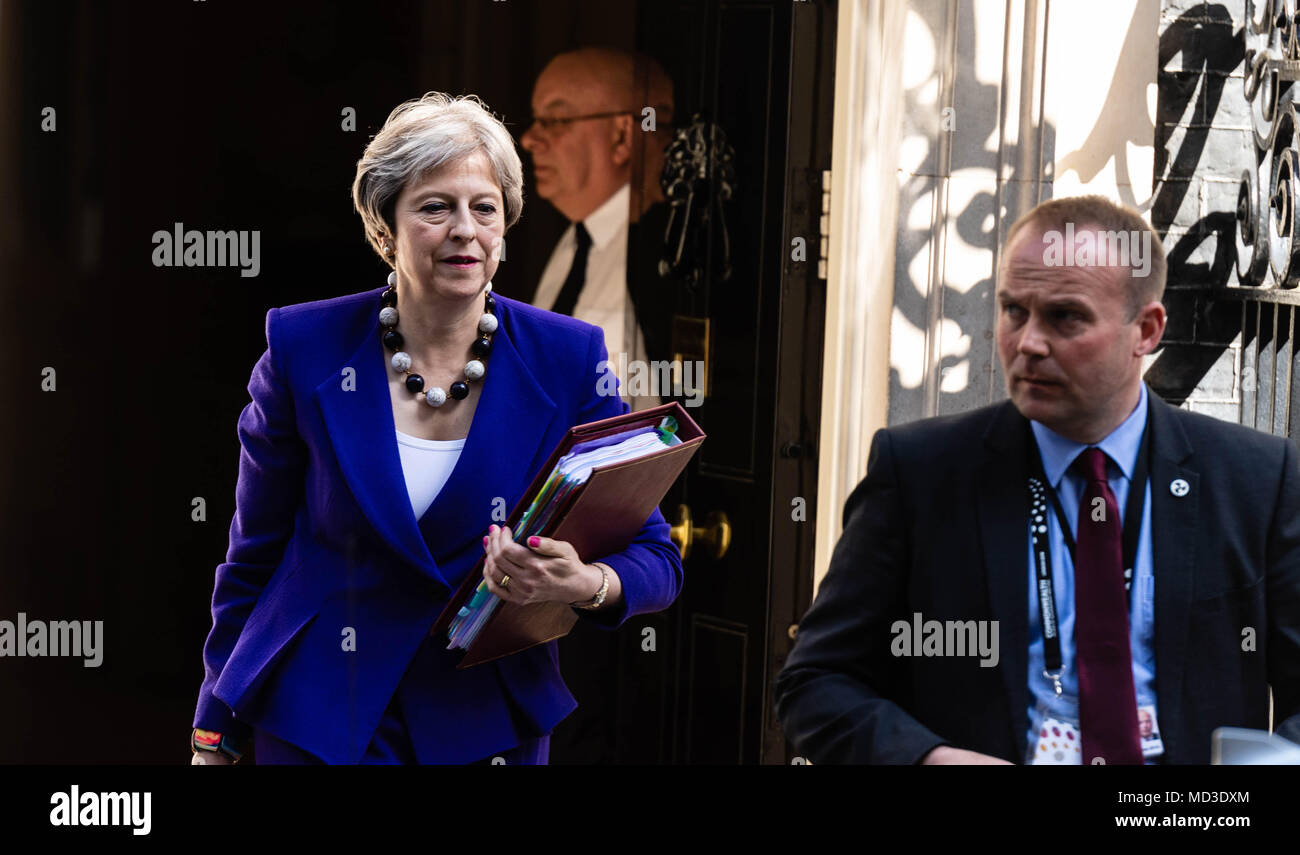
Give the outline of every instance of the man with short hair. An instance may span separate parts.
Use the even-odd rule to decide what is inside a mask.
[[[551,203],[570,223],[551,253],[531,302],[535,306],[573,316],[602,328],[609,359],[617,374],[621,365],[669,360],[673,293],[656,269],[665,230],[666,207],[659,183],[666,147],[672,135],[674,102],[672,80],[651,57],[617,49],[588,47],[559,54],[550,60],[535,81],[531,105],[533,119],[519,141],[533,159],[537,195]],[[609,676],[619,670],[623,636],[580,624],[559,646],[561,669],[580,707],[553,733],[551,755],[567,763],[605,764],[620,757],[618,697]],[[665,390],[624,385],[632,377],[662,374],[630,370],[620,378],[620,394],[634,411],[657,406]],[[654,108],[655,130],[649,131],[644,108]]]
[[[533,305],[582,319],[603,328],[610,360],[617,366],[622,352],[626,362],[667,359],[670,300],[665,299],[654,267],[657,259],[640,260],[638,269],[629,270],[629,222],[657,223],[658,241],[663,242],[663,196],[658,181],[672,124],[673,97],[671,80],[653,58],[611,48],[584,48],[555,56],[536,79],[532,101],[534,119],[520,140],[533,159],[538,195],[551,203],[571,222],[554,249],[533,298]],[[632,395],[633,410],[661,403],[655,394]],[[643,111],[647,106],[655,110],[655,131],[642,131]]]
[[[845,504],[844,529],[815,602],[798,627],[796,644],[776,684],[778,715],[791,742],[812,762],[1109,764],[1207,763],[1215,727],[1269,728],[1269,687],[1277,733],[1300,738],[1300,467],[1291,441],[1175,408],[1160,400],[1141,380],[1142,358],[1157,348],[1165,327],[1165,260],[1159,240],[1138,215],[1097,196],[1044,202],[1011,227],[1002,253],[996,291],[998,351],[1011,400],[970,412],[881,430],[874,437],[866,475]]]

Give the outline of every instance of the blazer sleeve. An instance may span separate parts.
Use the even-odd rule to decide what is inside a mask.
[[[1300,743],[1300,465],[1297,461],[1297,450],[1291,441],[1284,444],[1283,472],[1273,518],[1270,528],[1266,577],[1268,677],[1273,693],[1275,733]]]
[[[277,338],[279,310],[272,307],[266,318],[267,348],[254,367],[248,387],[251,398],[239,417],[237,431],[241,448],[236,494],[236,510],[231,524],[226,562],[217,567],[212,602],[213,624],[203,649],[204,671],[193,727],[221,732],[236,740],[248,736],[251,728],[235,719],[229,708],[212,694],[214,687],[259,596],[282,559],[293,530],[297,508],[304,491],[306,449],[296,429],[295,410],[283,373]]]
[[[605,563],[617,573],[622,584],[622,601],[619,606],[593,611],[582,609],[575,610],[582,619],[606,628],[617,628],[634,615],[660,611],[669,607],[680,593],[684,576],[679,551],[669,538],[670,527],[656,507],[630,545],[621,552],[588,560]],[[577,425],[624,414],[631,409],[617,393],[617,383],[609,363],[602,330],[593,326],[583,378],[596,378],[597,382],[585,387],[586,401],[579,412]]]
[[[936,746],[948,744],[890,699],[904,696],[907,677],[903,660],[890,655],[892,621],[905,610],[908,572],[906,521],[902,512],[897,467],[888,430],[879,430],[873,438],[866,475],[845,502],[843,531],[813,605],[798,626],[794,647],[775,684],[776,712],[786,735],[801,754],[817,764],[852,763],[914,764]]]

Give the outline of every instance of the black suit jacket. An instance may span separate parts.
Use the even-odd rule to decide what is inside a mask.
[[[676,297],[676,279],[660,277],[658,265],[664,254],[664,240],[668,209],[666,204],[658,203],[653,205],[635,222],[629,225],[626,279],[630,298],[645,341],[647,359],[651,361],[671,360],[671,329]],[[670,395],[660,394],[666,402]]]
[[[867,474],[844,505],[844,529],[817,597],[798,628],[795,646],[776,683],[777,716],[797,750],[815,763],[914,763],[942,743],[1022,763],[1028,727],[1028,507],[1029,423],[1009,401],[960,415],[925,420],[879,431],[873,439]],[[1278,733],[1300,737],[1300,468],[1292,441],[1172,407],[1148,389],[1152,440],[1151,478],[1155,612],[1156,691],[1166,763],[1209,763],[1212,731],[1221,725],[1267,729],[1272,685]],[[979,657],[894,657],[891,625],[918,612],[924,620],[999,621],[999,663],[981,668]],[[1191,486],[1181,498],[1169,489],[1176,478]]]

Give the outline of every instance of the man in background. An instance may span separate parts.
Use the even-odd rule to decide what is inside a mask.
[[[627,362],[667,359],[672,300],[655,271],[656,260],[636,250],[654,238],[652,223],[658,223],[662,241],[663,198],[658,179],[671,132],[673,105],[672,82],[657,62],[646,56],[610,48],[584,48],[555,56],[536,79],[532,100],[533,121],[520,140],[533,159],[538,193],[571,221],[552,253],[533,297],[533,305],[584,320],[603,328],[609,358],[617,370],[621,353]],[[634,410],[660,404],[659,394],[626,396]],[[644,107],[654,108],[655,131],[642,130]],[[633,268],[629,268],[629,226],[632,225]]]
[[[660,279],[656,270],[668,212],[659,183],[665,149],[672,135],[673,83],[657,62],[643,55],[610,48],[584,48],[554,56],[536,80],[532,97],[533,120],[520,140],[534,161],[537,195],[551,203],[570,223],[559,239],[540,278],[532,305],[576,317],[603,328],[608,355],[616,373],[621,362],[670,359],[669,340],[674,298],[671,281]],[[620,709],[620,648],[628,643],[627,635],[580,624],[558,645],[562,672],[580,707],[552,734],[552,756],[560,763],[610,764],[625,759],[618,738],[627,715]],[[627,376],[620,376],[620,393],[635,411],[658,405],[663,389],[629,395]],[[654,108],[655,131],[643,130],[643,108]]]

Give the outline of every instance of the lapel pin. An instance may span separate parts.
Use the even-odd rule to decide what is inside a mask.
[[[1170,492],[1176,497],[1183,497],[1189,492],[1190,487],[1187,481],[1181,478],[1173,480],[1170,484]]]

